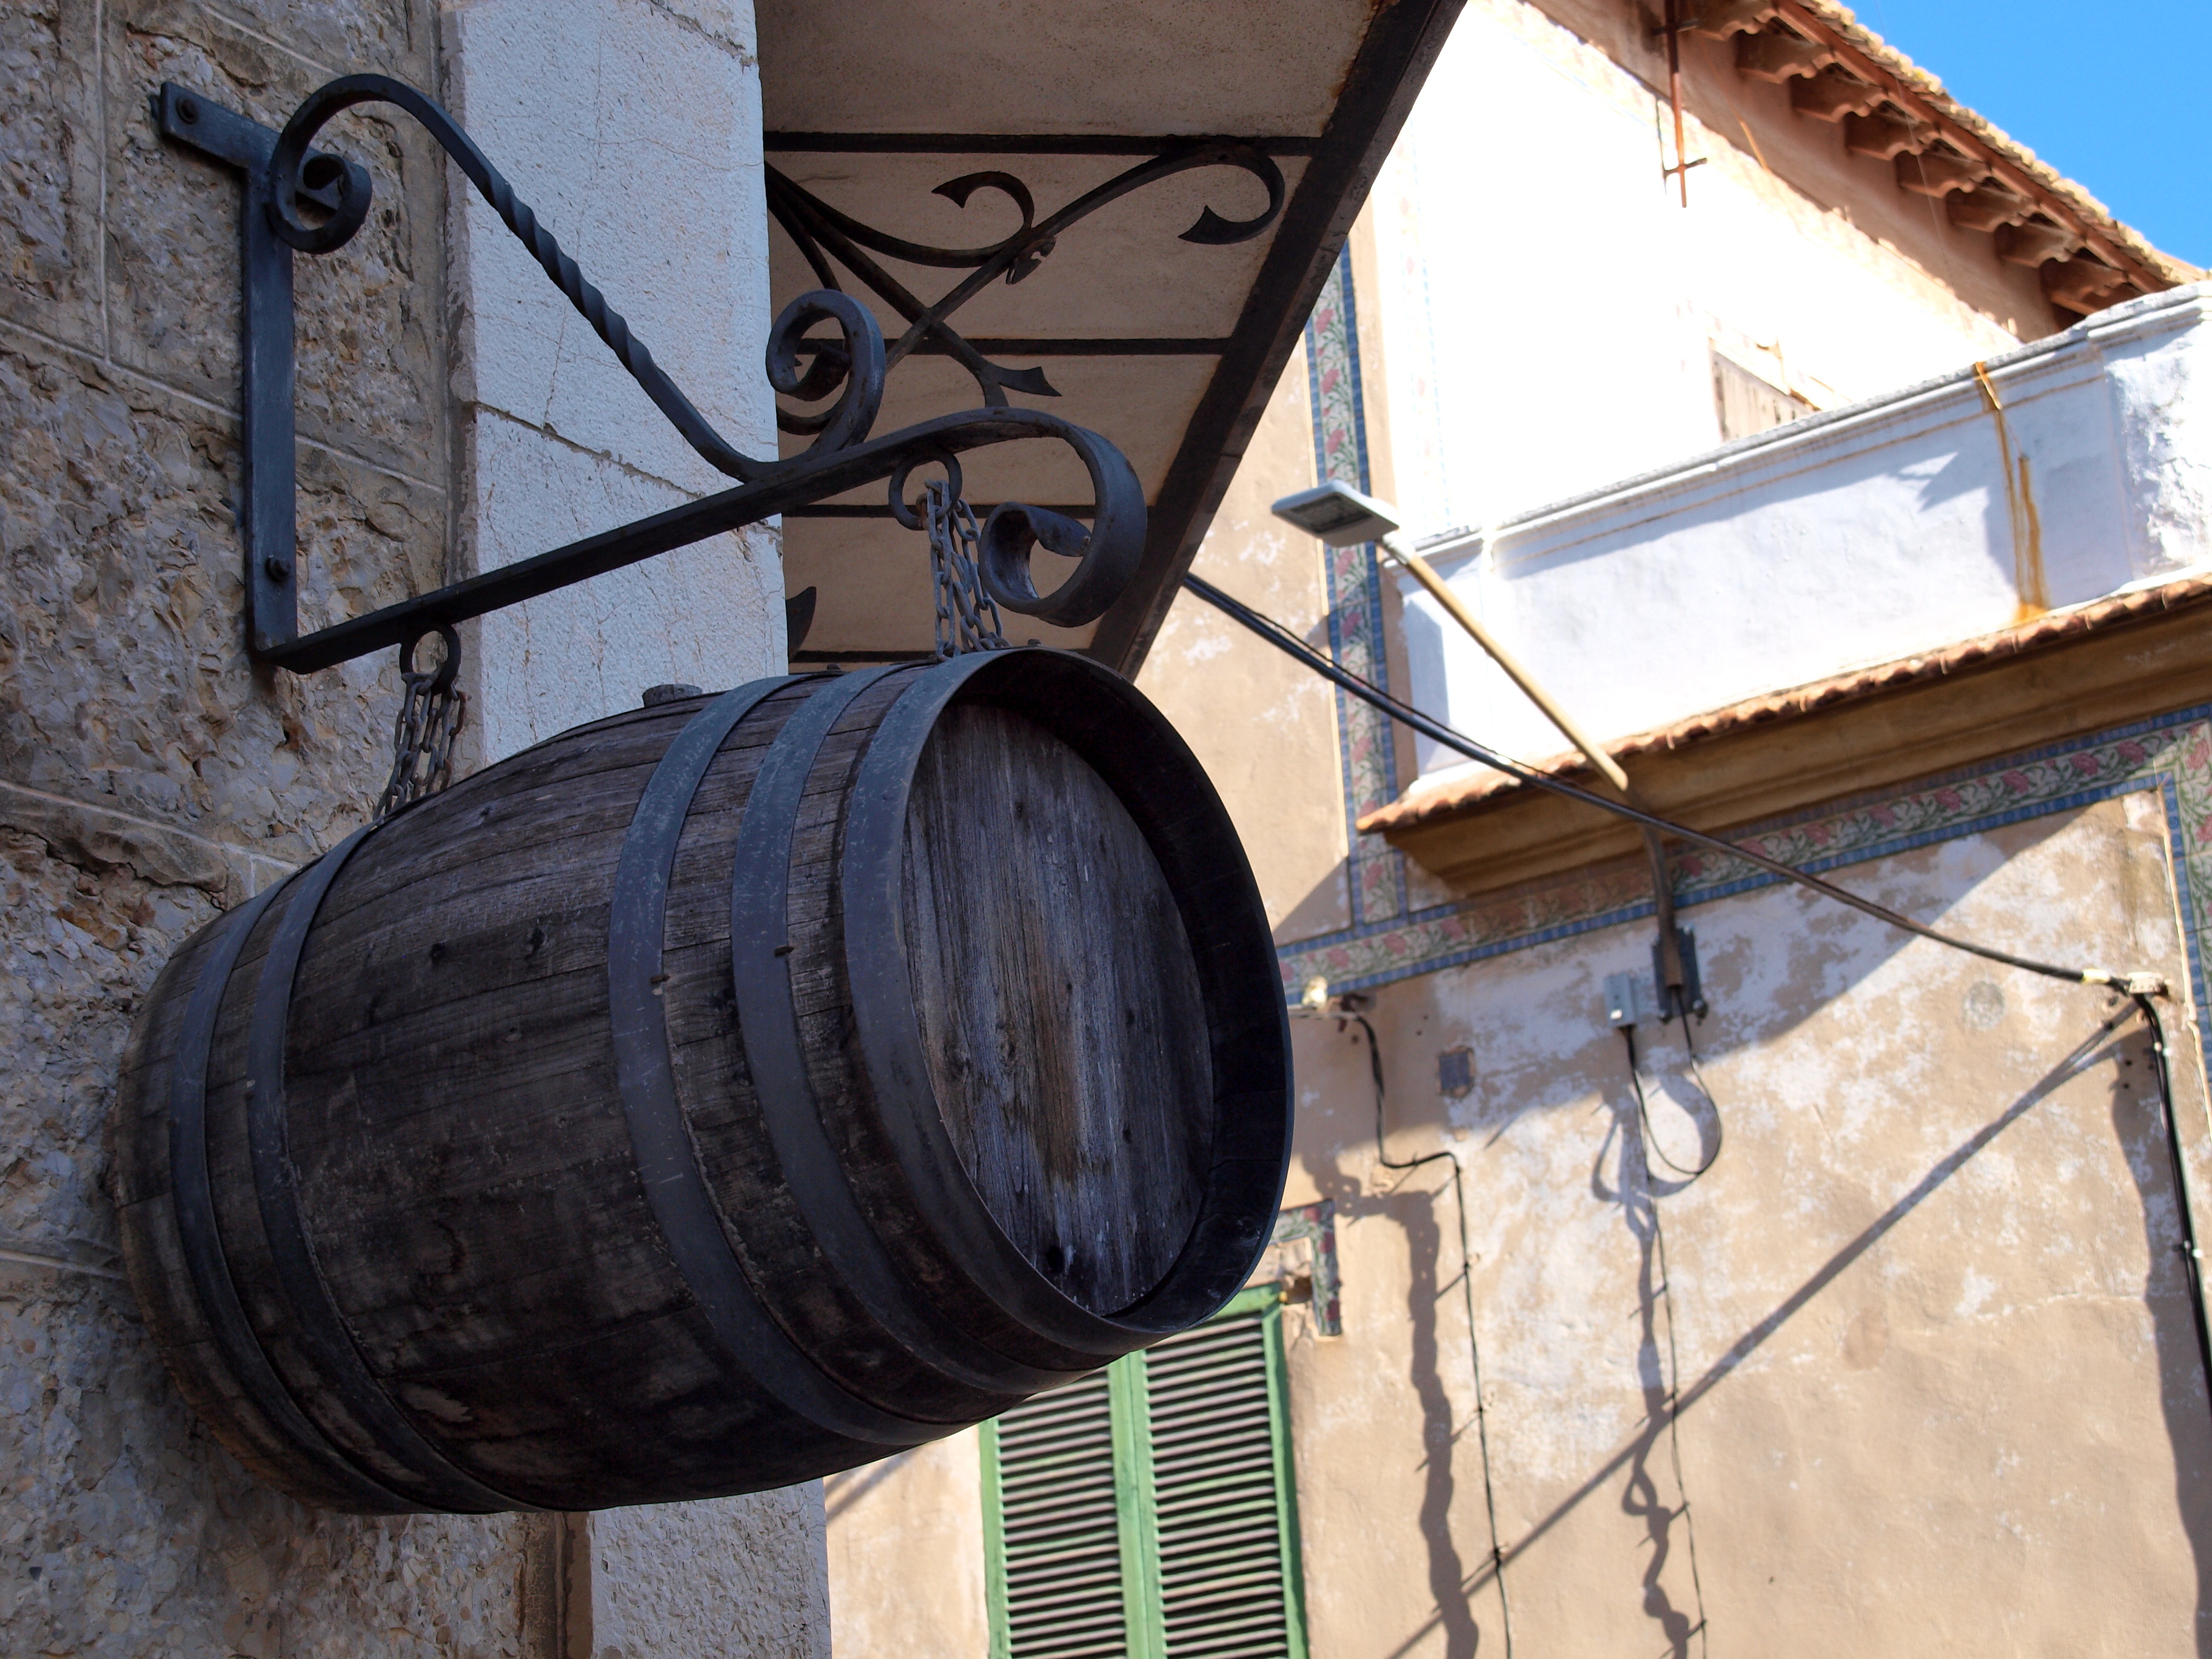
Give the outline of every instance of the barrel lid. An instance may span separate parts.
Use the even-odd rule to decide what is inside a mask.
[[[1046,647],[966,656],[917,674],[878,726],[855,782],[841,877],[858,1036],[902,1164],[949,1246],[994,1297],[1055,1340],[1117,1352],[1206,1316],[1242,1286],[1271,1234],[1291,1129],[1288,1036],[1272,939],[1255,881],[1224,809],[1188,747],[1133,686],[1097,663]]]

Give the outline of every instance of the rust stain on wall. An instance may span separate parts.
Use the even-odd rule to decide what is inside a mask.
[[[2017,602],[2014,625],[2034,619],[2051,608],[2040,538],[2040,518],[2033,494],[2031,459],[2023,452],[2016,455],[2005,410],[1983,362],[1973,364],[1974,377],[1996,424],[2014,557]]]

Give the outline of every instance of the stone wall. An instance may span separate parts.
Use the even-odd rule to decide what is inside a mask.
[[[388,654],[303,678],[252,667],[243,652],[239,492],[237,188],[233,174],[157,136],[147,98],[166,79],[276,125],[308,89],[340,73],[370,68],[435,89],[458,29],[429,0],[0,0],[0,53],[10,88],[0,125],[0,1653],[65,1655],[416,1655],[616,1654],[826,1651],[818,1493],[811,1490],[601,1525],[592,1597],[562,1626],[549,1522],[510,1516],[369,1520],[313,1512],[254,1483],[197,1425],[161,1370],[118,1269],[102,1143],[115,1069],[136,1009],[160,965],[196,928],[362,823],[384,780],[398,682]],[[341,118],[324,142],[369,166],[379,198],[363,233],[335,257],[297,261],[302,628],[422,592],[468,568],[447,550],[491,538],[453,391],[468,392],[467,270],[449,280],[447,173],[419,131],[370,111]],[[781,654],[772,538],[757,538],[714,567],[744,589],[738,614],[720,615],[712,665],[744,670]],[[714,332],[748,365],[765,323],[765,260],[756,291],[733,295]],[[592,690],[625,701],[667,672],[650,662]],[[683,1572],[672,1577],[669,1528],[684,1530]],[[667,490],[612,467],[657,507]]]

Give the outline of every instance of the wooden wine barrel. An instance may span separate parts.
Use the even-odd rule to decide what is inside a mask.
[[[580,1509],[725,1495],[806,1480],[946,1434],[1203,1318],[1242,1285],[1270,1234],[1291,1121],[1287,1038],[1275,955],[1249,866],[1217,798],[1189,751],[1133,686],[1084,658],[1029,648],[860,672],[779,678],[630,713],[562,734],[358,835],[196,936],[163,971],[139,1019],[116,1111],[115,1182],[131,1280],[173,1372],[214,1433],[253,1470],[306,1501],[363,1512]]]

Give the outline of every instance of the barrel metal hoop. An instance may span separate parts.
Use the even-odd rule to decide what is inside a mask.
[[[458,1512],[532,1510],[537,1507],[495,1491],[453,1465],[425,1439],[368,1367],[319,1270],[300,1212],[297,1173],[289,1154],[284,1079],[286,1038],[296,973],[311,929],[327,891],[350,857],[380,824],[360,829],[301,873],[284,903],[258,981],[247,1036],[246,1130],[256,1194],[277,1280],[294,1319],[293,1334],[349,1413],[443,1509]]]
[[[823,1125],[805,1056],[793,990],[788,905],[790,862],[796,817],[821,747],[837,720],[880,674],[852,676],[844,684],[818,693],[783,726],[756,776],[738,838],[731,902],[731,965],[746,1061],[781,1172],[823,1253],[877,1322],[917,1359],[963,1386],[997,1395],[1027,1395],[1073,1380],[1091,1367],[1049,1370],[1024,1364],[951,1328],[930,1310],[864,1216]]]
[[[656,994],[664,956],[666,898],[678,847],[695,795],[726,738],[746,714],[795,676],[752,682],[717,697],[699,712],[665,751],[642,793],[620,851],[611,904],[608,945],[610,1008],[618,1088],[641,1184],[675,1267],[728,1358],[787,1410],[812,1425],[864,1444],[897,1447],[920,1444],[947,1431],[948,1425],[918,1421],[884,1412],[843,1389],[797,1346],[760,1304],[726,1231],[677,1095],[662,996]]]
[[[222,1361],[252,1406],[335,1487],[371,1509],[406,1513],[417,1506],[359,1469],[302,1412],[276,1373],[252,1329],[231,1276],[216,1224],[210,1177],[206,1118],[206,1090],[214,1038],[227,989],[244,945],[289,876],[229,914],[198,970],[179,1030],[171,1072],[168,1133],[171,1191],[179,1242],[198,1303]]]
[[[880,720],[852,787],[839,874],[855,1028],[876,1115],[927,1216],[978,1287],[1005,1311],[1048,1340],[1106,1360],[1144,1345],[1161,1333],[1095,1314],[1069,1297],[1042,1273],[1010,1239],[978,1194],[941,1119],[924,1050],[904,937],[902,892],[905,825],[912,785],[921,755],[942,714],[974,678],[1047,653],[1037,647],[957,657],[921,674]]]

